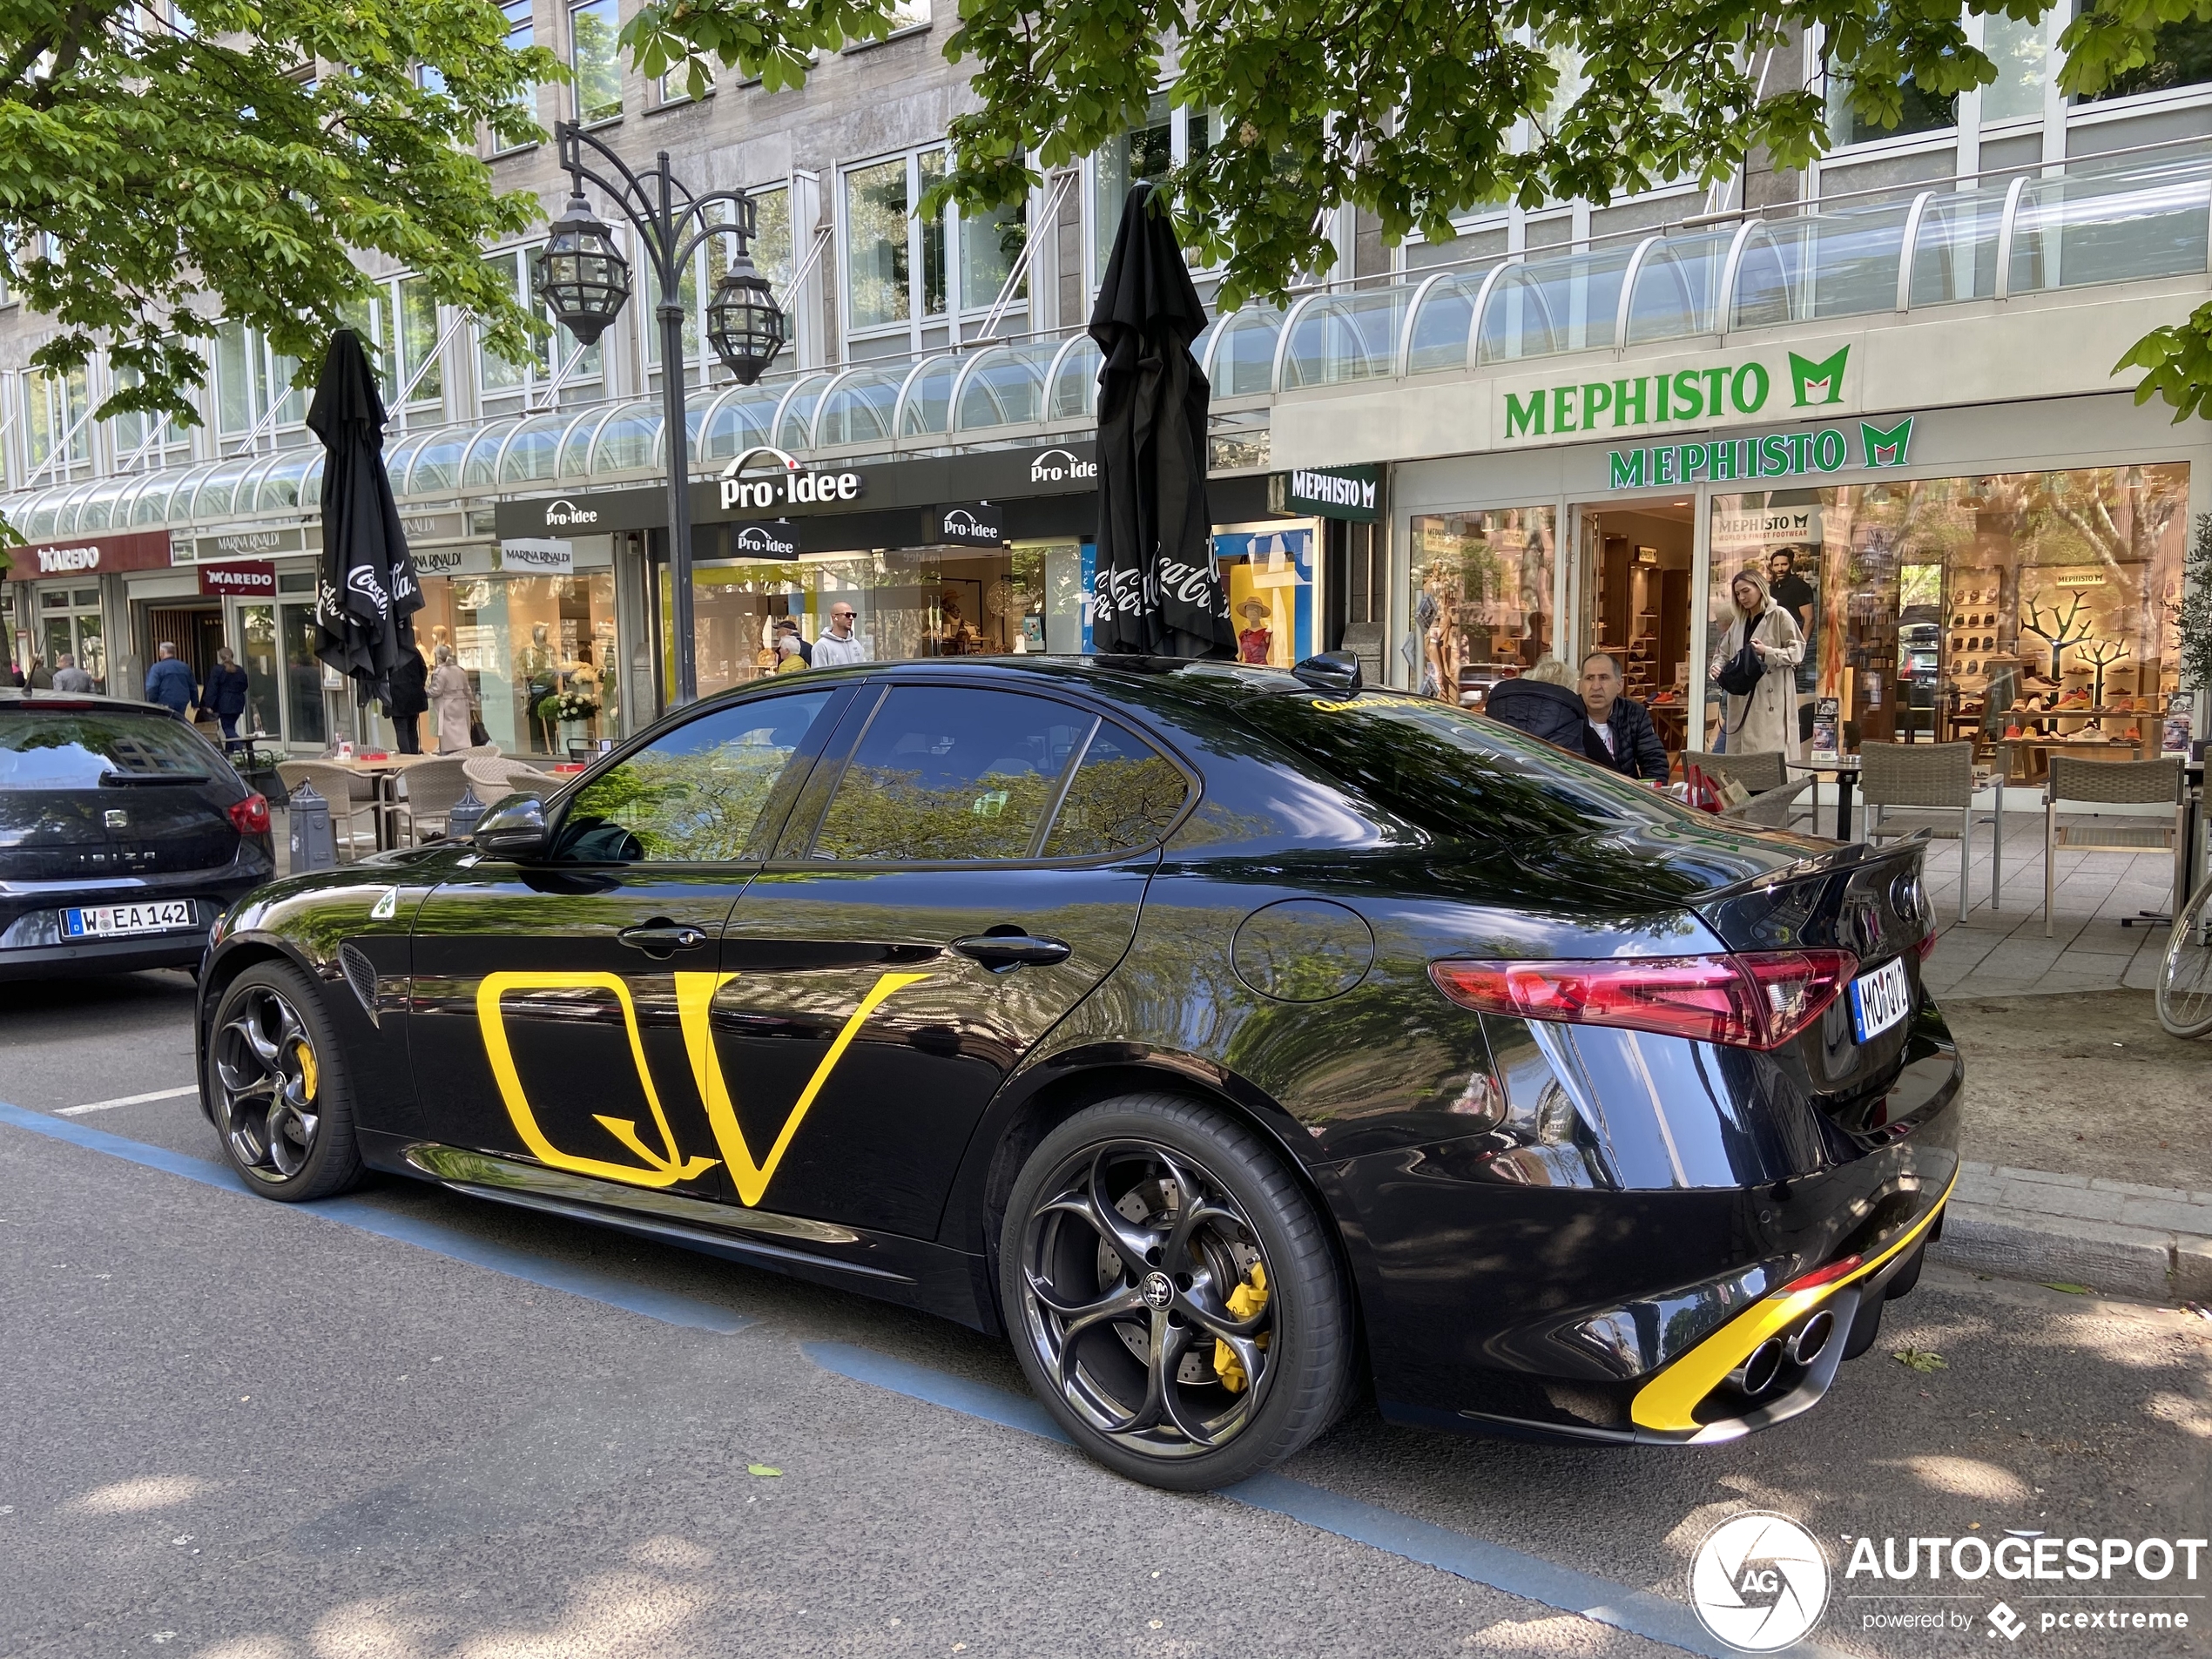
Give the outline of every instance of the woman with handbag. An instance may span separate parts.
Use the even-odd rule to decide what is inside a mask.
[[[1734,576],[1730,584],[1734,616],[1712,663],[1710,676],[1724,691],[1724,751],[1731,755],[1777,751],[1790,759],[1798,759],[1798,723],[1794,668],[1804,657],[1804,639],[1789,610],[1773,601],[1764,572],[1748,568]]]
[[[428,678],[426,699],[436,720],[438,752],[449,753],[471,746],[472,699],[467,675],[457,664],[451,645],[440,644],[435,647],[436,665]]]

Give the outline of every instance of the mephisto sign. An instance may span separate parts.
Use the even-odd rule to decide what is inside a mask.
[[[1721,424],[1761,417],[1786,418],[1786,411],[1858,407],[1850,378],[1850,346],[1846,343],[1828,350],[1822,345],[1805,354],[1784,347],[1720,356],[1672,369],[1596,378],[1508,382],[1500,386],[1499,442],[1509,444],[1587,434],[1604,434],[1677,426]]]

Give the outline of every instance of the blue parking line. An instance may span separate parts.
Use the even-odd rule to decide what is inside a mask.
[[[557,1264],[432,1221],[394,1213],[360,1197],[341,1197],[287,1207],[297,1211],[418,1247],[441,1256],[681,1327],[730,1335],[753,1323],[750,1318],[714,1303],[646,1286],[585,1266]],[[0,1102],[0,1122],[220,1190],[258,1197],[229,1166],[109,1133],[79,1123]]]
[[[1288,1478],[1270,1472],[1214,1494],[1518,1597],[1578,1615],[1707,1659],[1741,1659],[1738,1652],[1713,1638],[1687,1606]],[[1064,1444],[1073,1443],[1039,1401],[849,1345],[818,1341],[801,1345],[805,1354],[820,1368],[871,1386]],[[1831,1651],[1811,1643],[1781,1650],[1782,1659],[1841,1659]]]

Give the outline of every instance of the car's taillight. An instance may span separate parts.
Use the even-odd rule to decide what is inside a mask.
[[[264,795],[257,792],[230,806],[227,810],[231,821],[240,834],[257,835],[268,833],[272,826],[269,803]]]
[[[1936,928],[1932,924],[1927,932],[1915,947],[1919,958],[1925,962],[1932,955],[1938,944],[1939,936]]]
[[[1620,1027],[1763,1050],[1772,1049],[1792,1039],[1836,1000],[1858,967],[1857,958],[1844,951],[1811,950],[1609,961],[1441,961],[1430,965],[1432,981],[1452,1000],[1471,1008],[1532,1020]]]

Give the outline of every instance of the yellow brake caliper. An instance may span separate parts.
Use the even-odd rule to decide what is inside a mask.
[[[303,1101],[311,1102],[317,1098],[318,1070],[314,1052],[307,1043],[301,1042],[295,1047],[300,1071]]]
[[[1264,1264],[1255,1262],[1244,1279],[1231,1291],[1226,1300],[1227,1312],[1240,1321],[1252,1318],[1266,1306],[1269,1293]],[[1241,1393],[1250,1383],[1239,1358],[1227,1343],[1217,1339],[1213,1359],[1214,1367],[1221,1385],[1232,1393]],[[1257,1345],[1264,1348],[1267,1345],[1268,1337],[1264,1332],[1257,1338]]]

